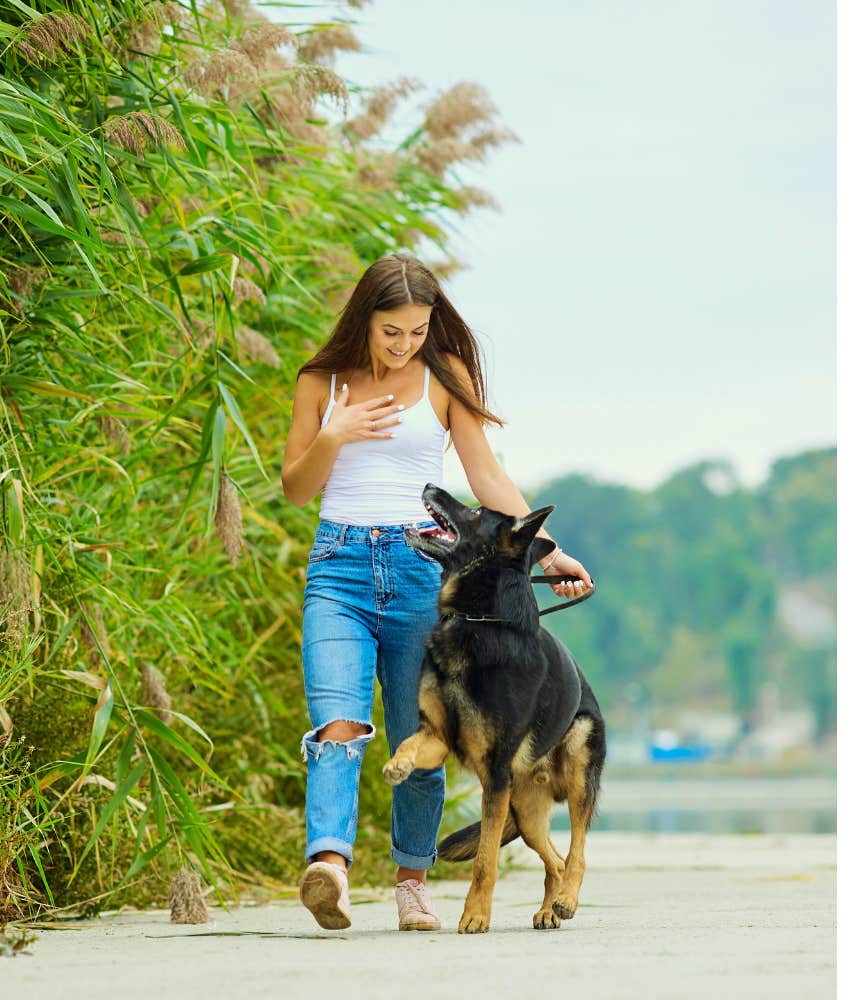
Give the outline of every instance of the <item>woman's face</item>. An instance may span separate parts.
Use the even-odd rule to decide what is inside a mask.
[[[421,348],[427,336],[429,318],[433,307],[414,303],[408,303],[392,310],[382,311],[377,310],[372,313],[369,326],[368,345],[373,362],[380,362],[390,369],[402,369]]]

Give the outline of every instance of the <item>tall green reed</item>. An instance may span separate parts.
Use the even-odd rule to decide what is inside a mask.
[[[0,1],[0,452],[0,741],[7,755],[21,734],[32,748],[32,768],[2,788],[10,836],[0,843],[4,919],[166,900],[168,874],[188,860],[222,893],[273,891],[294,881],[300,862],[304,766],[296,752],[306,719],[300,675],[300,606],[316,504],[294,509],[282,496],[279,475],[296,371],[321,343],[358,275],[380,254],[427,243],[445,256],[432,266],[443,275],[460,265],[447,252],[451,218],[492,202],[485,192],[462,183],[455,167],[514,137],[490,123],[495,110],[477,84],[462,83],[426,103],[421,124],[392,151],[380,139],[397,103],[423,85],[406,77],[367,93],[333,71],[334,52],[358,45],[350,22],[328,27],[297,22],[305,8],[291,4],[292,23],[275,25],[246,3],[28,3]],[[363,771],[361,852],[374,879],[384,874],[388,801],[375,761]]]

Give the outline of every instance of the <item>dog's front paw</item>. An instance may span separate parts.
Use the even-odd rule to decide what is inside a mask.
[[[477,933],[486,933],[489,929],[490,918],[489,915],[471,908],[465,908],[458,926],[458,933],[464,934]]]
[[[393,757],[385,765],[382,772],[385,780],[390,785],[395,786],[400,784],[409,777],[414,768],[413,762],[408,758],[401,758]]]
[[[560,925],[560,917],[554,911],[554,907],[542,909],[535,913],[533,919],[533,925],[535,929],[547,929],[558,928]]]
[[[552,908],[557,916],[563,919],[573,919],[579,902],[576,897],[571,899],[557,899],[552,903]]]

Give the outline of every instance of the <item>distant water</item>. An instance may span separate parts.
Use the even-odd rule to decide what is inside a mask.
[[[668,833],[675,832],[725,833],[836,833],[836,782],[826,778],[685,778],[665,781],[654,779],[614,779],[606,781],[603,774],[598,816],[592,824],[595,830]],[[553,816],[553,830],[569,830],[569,817],[565,806],[558,806]]]

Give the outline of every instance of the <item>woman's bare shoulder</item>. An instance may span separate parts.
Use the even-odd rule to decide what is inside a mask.
[[[296,382],[295,393],[297,401],[304,404],[305,408],[315,409],[321,416],[330,399],[330,373],[314,370],[299,373]]]

